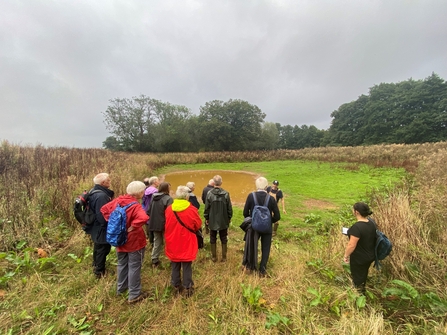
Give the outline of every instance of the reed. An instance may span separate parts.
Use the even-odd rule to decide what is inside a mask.
[[[105,333],[128,334],[143,333],[166,334],[401,334],[442,333],[445,329],[446,296],[445,213],[447,178],[445,163],[447,155],[447,142],[409,145],[384,145],[364,147],[334,147],[279,151],[149,154],[134,154],[111,152],[100,149],[53,148],[20,146],[3,141],[0,148],[0,265],[6,269],[0,282],[0,333],[20,334]],[[349,215],[349,206],[338,211],[339,219],[330,223],[327,236],[311,231],[294,240],[279,237],[272,247],[271,263],[275,276],[271,278],[261,278],[240,272],[242,234],[237,226],[231,229],[228,262],[218,266],[211,262],[209,252],[202,249],[194,266],[194,278],[199,289],[193,298],[188,300],[172,297],[167,279],[168,269],[151,270],[146,258],[143,286],[150,289],[150,299],[137,306],[130,308],[114,294],[115,285],[113,271],[105,280],[98,282],[90,274],[90,240],[81,232],[72,215],[72,203],[75,196],[92,185],[92,178],[98,172],[108,172],[112,176],[114,192],[121,195],[130,180],[140,180],[169,165],[226,162],[257,162],[274,160],[299,160],[348,163],[345,168],[355,171],[359,164],[368,164],[375,167],[404,167],[408,172],[408,178],[386,189],[374,190],[364,196],[373,209],[378,225],[394,243],[394,252],[387,260],[381,273],[372,270],[371,279],[374,284],[369,290],[366,305],[350,286],[349,274],[339,265],[345,242],[340,237],[340,229]],[[242,293],[241,283],[253,296],[259,289],[263,300],[247,300]],[[36,245],[50,252],[47,259],[38,259],[33,250]],[[400,280],[390,296],[393,280]]]

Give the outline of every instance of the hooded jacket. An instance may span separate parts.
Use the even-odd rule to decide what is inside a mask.
[[[147,213],[149,214],[149,230],[152,231],[160,231],[158,232],[164,231],[165,227],[165,211],[167,207],[173,203],[173,199],[169,195],[165,193],[154,193],[152,200]]]
[[[158,190],[157,188],[153,186],[150,186],[145,189],[145,192],[142,199],[142,206],[145,211],[146,211],[149,209],[152,198],[154,194],[158,192]]]
[[[111,214],[118,204],[122,207],[134,202],[138,202],[126,209],[126,225],[128,229],[131,225],[134,229],[127,234],[127,242],[123,245],[116,248],[117,252],[132,252],[137,251],[145,247],[147,243],[146,240],[146,235],[142,227],[143,225],[147,223],[148,217],[141,205],[136,198],[130,195],[122,195],[102,207],[101,212],[105,220],[108,220]]]
[[[190,262],[196,259],[198,248],[197,238],[194,232],[200,229],[202,223],[197,208],[192,205],[188,200],[182,199],[174,199],[173,203],[166,210],[165,214],[166,218],[165,231],[165,248],[166,256],[173,262]],[[181,225],[173,212],[176,212],[183,224],[191,230],[189,230]]]
[[[106,240],[107,222],[101,213],[101,209],[106,203],[110,202],[114,195],[113,191],[98,184],[96,184],[91,191],[98,190],[102,192],[97,192],[92,194],[89,199],[89,204],[96,216],[93,225],[87,228],[86,233],[91,235],[92,241],[97,244],[108,244]]]
[[[215,187],[208,192],[206,199],[204,214],[205,219],[209,221],[209,230],[221,230],[228,229],[233,213],[232,206],[229,193],[223,189],[219,187]]]

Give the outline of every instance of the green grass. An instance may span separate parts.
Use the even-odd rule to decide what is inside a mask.
[[[109,275],[104,280],[96,281],[91,271],[90,241],[79,229],[66,243],[50,249],[53,260],[41,267],[34,254],[29,260],[21,250],[13,255],[16,262],[24,264],[3,287],[4,296],[0,301],[0,334],[191,334],[301,334],[366,333],[366,329],[380,333],[392,333],[394,323],[383,319],[378,292],[373,290],[367,306],[351,289],[348,273],[334,259],[341,259],[342,249],[328,253],[328,238],[332,227],[338,227],[340,217],[355,221],[346,212],[345,208],[364,198],[369,191],[395,183],[406,176],[402,169],[374,169],[363,166],[297,161],[255,163],[207,164],[172,166],[157,172],[204,169],[209,170],[239,170],[256,172],[271,180],[278,179],[286,196],[287,214],[283,216],[278,236],[273,242],[268,268],[271,278],[261,278],[241,272],[243,233],[238,227],[242,220],[242,208],[236,206],[229,236],[228,262],[212,264],[208,249],[202,250],[192,268],[197,293],[190,299],[177,298],[172,295],[169,285],[169,262],[164,258],[164,269],[154,271],[150,267],[150,252],[146,253],[142,279],[144,289],[150,291],[150,298],[135,306],[128,306],[123,298],[115,297],[115,256],[112,252],[108,259]],[[0,265],[9,267],[12,272],[16,268],[0,257]],[[308,204],[307,200],[320,200],[320,206],[314,207]],[[377,282],[377,275],[372,273],[373,280]],[[209,237],[205,235],[205,243],[209,244]]]
[[[175,171],[198,170],[225,170],[246,171],[258,173],[267,178],[270,182],[276,179],[280,181],[280,187],[285,194],[287,215],[284,217],[293,217],[297,216],[302,219],[311,212],[326,218],[329,212],[334,213],[333,208],[338,208],[348,204],[352,204],[365,198],[367,194],[373,190],[383,189],[402,180],[406,174],[405,169],[385,168],[373,168],[364,164],[355,165],[351,163],[328,163],[312,161],[273,161],[269,162],[247,163],[226,163],[183,165],[170,166],[159,171],[161,173],[167,173]],[[310,208],[305,204],[305,200],[320,200],[328,204],[321,203],[323,208]]]

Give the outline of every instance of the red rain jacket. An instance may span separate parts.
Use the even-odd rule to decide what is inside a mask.
[[[146,235],[142,227],[147,223],[149,217],[143,209],[141,205],[136,198],[130,195],[122,195],[101,207],[101,212],[107,222],[110,216],[110,215],[116,207],[118,202],[122,207],[132,202],[138,202],[130,207],[126,210],[127,221],[126,221],[128,229],[132,225],[135,229],[128,233],[127,242],[123,245],[116,248],[117,252],[133,252],[141,249],[146,246]]]
[[[175,199],[172,205],[167,208],[165,212],[166,219],[165,230],[165,247],[166,255],[172,262],[189,262],[195,260],[198,250],[197,238],[195,234],[180,224],[175,216],[174,211],[175,211],[184,224],[193,231],[200,230],[202,222],[197,209],[189,201],[182,199]]]

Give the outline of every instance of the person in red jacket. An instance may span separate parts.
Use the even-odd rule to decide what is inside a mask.
[[[148,297],[148,293],[141,291],[141,271],[146,244],[146,236],[143,227],[148,222],[148,217],[146,213],[139,202],[142,198],[146,187],[144,183],[140,181],[133,181],[128,185],[126,190],[127,194],[118,197],[105,205],[101,208],[101,212],[107,221],[118,204],[122,207],[134,202],[137,202],[126,209],[126,214],[127,220],[126,220],[128,236],[125,244],[116,248],[117,254],[117,294],[121,295],[128,289],[128,303],[132,304],[142,300]]]
[[[178,186],[173,204],[167,207],[165,214],[166,218],[165,229],[165,249],[166,255],[171,262],[171,283],[177,293],[181,293],[185,289],[185,296],[188,297],[194,293],[194,285],[192,277],[192,263],[196,258],[198,251],[198,244],[195,232],[200,229],[202,222],[197,209],[188,201],[189,195],[189,188],[185,186]],[[183,272],[183,281],[181,278],[181,269]]]

